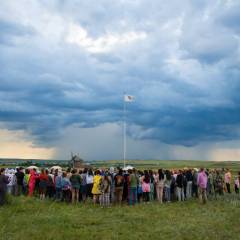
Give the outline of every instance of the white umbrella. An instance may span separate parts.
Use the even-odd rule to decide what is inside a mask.
[[[124,168],[123,169],[124,171],[131,170],[135,167],[129,165]]]
[[[38,167],[36,166],[30,166],[26,168],[29,169],[34,169],[38,170]]]
[[[53,169],[54,170],[59,169],[57,170],[62,171],[62,167],[58,166],[53,166],[52,165],[51,170]]]

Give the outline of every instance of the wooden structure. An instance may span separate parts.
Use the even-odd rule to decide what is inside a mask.
[[[70,162],[71,167],[74,168],[83,168],[85,167],[84,160],[79,157],[79,155],[74,155],[72,154]]]

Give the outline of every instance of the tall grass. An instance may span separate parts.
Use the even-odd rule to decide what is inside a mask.
[[[93,239],[187,239],[191,240],[204,239],[216,240],[225,239],[240,239],[239,217],[240,215],[240,198],[233,195],[209,202],[205,205],[201,205],[197,200],[192,200],[187,202],[164,204],[161,205],[155,202],[148,204],[143,204],[132,207],[125,205],[121,207],[115,206],[111,208],[104,209],[97,206],[93,206],[92,203],[71,205],[49,201],[41,201],[35,198],[30,199],[25,197],[11,198],[9,204],[1,208],[0,221],[0,240],[17,240],[30,239],[39,240],[84,239],[88,240]]]

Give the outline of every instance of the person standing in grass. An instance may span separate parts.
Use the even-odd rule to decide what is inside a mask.
[[[213,171],[211,170],[209,170],[208,178],[207,189],[207,193],[208,195],[212,195],[213,193],[213,178],[214,180]]]
[[[239,194],[239,179],[237,178],[235,178],[234,183],[234,187],[236,195],[237,194]]]
[[[187,169],[186,172],[187,190],[186,188],[186,198],[188,199],[192,197],[192,190],[193,176],[192,171],[191,169]]]
[[[123,173],[122,169],[119,169],[118,175],[117,173],[114,178],[115,186],[115,197],[116,203],[121,204],[123,195],[123,190],[124,180]]]
[[[185,201],[187,198],[187,184],[186,173],[186,169],[183,169],[183,174],[182,172],[183,176],[183,183],[184,197]]]
[[[129,191],[128,202],[130,206],[133,205],[135,205],[137,202],[137,191],[138,181],[138,177],[136,173],[136,170],[134,169],[129,169],[128,172],[129,173],[128,180],[128,187]]]
[[[71,198],[71,183],[66,172],[63,172],[62,179],[61,184],[62,182],[62,201],[69,203]]]
[[[59,173],[58,169],[55,170],[54,178],[55,194],[55,200],[60,201],[62,200],[62,176],[60,172]]]
[[[239,187],[240,183],[239,180],[239,176],[237,176],[234,181],[234,185],[235,193],[238,194],[239,194]],[[239,174],[240,174],[240,173],[239,172]]]
[[[16,181],[16,177],[14,172],[12,171],[14,170],[10,170],[6,173],[4,174],[8,177],[9,183],[7,185],[7,192],[12,195],[14,195],[15,191]]]
[[[49,198],[53,198],[54,194],[54,189],[55,191],[54,184],[54,175],[52,174],[53,170],[53,168],[50,173],[48,172],[50,171],[46,170],[46,173],[48,177],[47,186],[46,196]]]
[[[100,203],[100,206],[105,207],[109,207],[110,205],[110,192],[111,182],[111,178],[107,172],[102,177],[101,187],[100,185],[101,190],[101,194],[99,199]]]
[[[154,199],[155,185],[155,180],[154,175],[152,170],[149,170],[150,180],[150,201],[153,201]]]
[[[174,170],[172,170],[171,173],[172,178],[171,182],[170,189],[171,200],[176,200],[176,195],[177,197],[176,190],[176,179],[177,175],[176,175]]]
[[[17,168],[17,172],[15,174],[16,178],[15,193],[16,196],[20,196],[23,192],[23,183],[24,177],[23,168],[21,167],[19,168]]]
[[[48,180],[48,176],[44,168],[43,170],[42,168],[41,173],[39,176],[39,188],[40,200],[44,200],[46,195]]]
[[[34,188],[35,190],[36,179],[38,178],[37,173],[35,168],[30,170],[29,186],[29,191],[28,196],[31,197],[33,196]]]
[[[165,176],[162,169],[160,169],[159,168],[158,173],[155,177],[155,181],[156,189],[157,199],[159,203],[162,203],[163,201],[163,194],[164,184]]]
[[[114,203],[115,201],[115,184],[114,180],[115,174],[114,167],[110,167],[109,171],[111,179],[110,195],[110,199],[111,203]]]
[[[8,178],[5,174],[5,172],[4,174],[5,170],[6,169],[2,168],[0,170],[0,206],[5,204],[6,202],[7,185],[9,183]]]
[[[84,202],[86,201],[87,193],[87,168],[85,168],[80,176],[81,178],[81,186],[80,190],[82,198],[83,203]]]
[[[193,196],[197,198],[198,198],[198,187],[197,183],[198,175],[198,169],[196,168],[195,167],[193,171],[193,175],[192,190],[192,196]]]
[[[228,193],[230,194],[231,192],[231,186],[230,188],[231,184],[231,173],[229,169],[226,169],[226,172],[224,176],[226,187]]]
[[[92,194],[93,182],[93,173],[92,169],[88,169],[86,179],[87,187],[86,185],[87,191],[87,199],[88,197],[92,198]]]
[[[99,196],[100,198],[101,191],[100,187],[101,187],[102,178],[100,174],[100,172],[101,171],[97,170],[96,169],[95,174],[93,178],[93,186],[92,190],[93,198],[93,203],[96,204],[99,200]]]
[[[143,175],[144,175],[142,171],[139,170],[138,173],[138,182],[137,193],[138,203],[141,203],[143,198],[142,183],[142,179]]]
[[[215,191],[215,196],[216,198],[217,194],[219,195],[223,195],[224,193],[223,188],[224,190],[224,183],[222,175],[221,175],[219,170],[216,170],[215,183],[214,181]]]
[[[127,202],[128,202],[128,194],[129,196],[128,191],[128,178],[129,174],[128,171],[124,171],[123,176],[124,180],[123,187],[123,192],[122,201]]]
[[[207,188],[208,177],[204,169],[205,168],[201,168],[199,173],[198,175],[198,179],[197,181],[199,189],[199,199],[201,203],[205,204],[207,201],[207,196],[206,192]]]
[[[167,202],[170,202],[171,200],[171,191],[170,191],[172,180],[172,176],[170,171],[168,170],[166,170],[166,177],[164,182],[165,192],[165,197]]]
[[[79,194],[81,183],[81,178],[79,174],[78,174],[76,169],[73,169],[71,173],[70,181],[71,183],[71,187],[72,199],[72,203],[78,203],[79,201]]]
[[[142,178],[142,184],[143,198],[144,202],[149,203],[150,199],[149,194],[150,196],[150,176],[148,171],[146,170],[144,170],[144,174]]]
[[[184,188],[183,183],[184,179],[182,170],[179,170],[178,174],[177,175],[176,179],[177,193],[178,201],[182,201],[186,200],[184,198]]]
[[[29,190],[28,188],[29,184],[30,174],[29,169],[25,169],[25,172],[23,182],[23,191],[25,195],[27,195]]]

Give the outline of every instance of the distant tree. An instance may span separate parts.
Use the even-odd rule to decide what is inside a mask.
[[[28,160],[25,165],[27,166],[31,166],[32,165],[32,161],[30,160]]]

